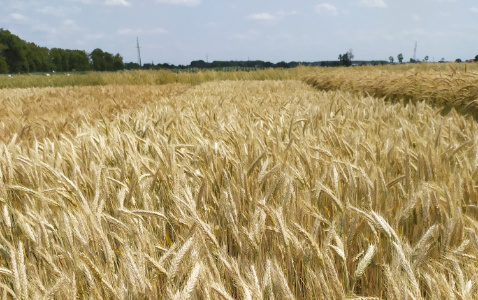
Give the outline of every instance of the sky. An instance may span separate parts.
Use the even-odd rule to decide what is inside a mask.
[[[421,60],[426,56],[432,61],[474,58],[478,53],[478,1],[473,0],[255,0],[44,0],[0,0],[0,27],[42,47],[84,50],[88,53],[98,48],[113,54],[119,53],[125,62],[138,62],[136,38],[140,41],[142,63],[163,63],[188,65],[192,60],[202,60],[210,62],[217,60],[261,60],[274,62],[338,60],[338,55],[352,49],[356,60],[388,60],[391,55],[397,62],[397,54],[402,53],[406,62],[413,57],[415,44],[417,43],[416,57]]]

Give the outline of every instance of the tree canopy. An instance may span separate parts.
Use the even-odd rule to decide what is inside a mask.
[[[17,73],[40,72],[50,72],[54,71],[59,72],[84,71],[92,70],[99,71],[109,71],[124,70],[123,58],[118,54],[114,55],[110,53],[102,51],[101,49],[96,49],[89,55],[83,50],[74,50],[55,48],[49,49],[45,47],[41,47],[33,43],[29,43],[21,39],[9,31],[0,28],[0,73]]]
[[[402,53],[400,53],[400,55],[399,53],[397,57],[400,64],[402,63],[404,58]]]
[[[340,54],[338,58],[341,65],[346,66],[351,66],[352,64],[352,60],[354,57],[352,49],[351,49],[344,54]]]

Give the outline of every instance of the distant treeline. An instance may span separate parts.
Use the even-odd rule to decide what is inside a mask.
[[[167,69],[175,70],[190,69],[203,69],[226,70],[247,70],[254,69],[277,68],[294,68],[300,65],[307,66],[317,66],[328,67],[341,66],[341,61],[327,61],[305,62],[295,62],[297,61],[287,62],[282,61],[277,63],[259,60],[237,61],[220,61],[206,62],[202,60],[191,61],[190,65],[177,65],[164,63],[162,64],[147,63],[140,66],[139,64],[131,62],[125,64],[125,69],[148,69],[152,70]],[[353,61],[353,65],[378,65],[389,64],[389,61]]]
[[[114,55],[110,53],[102,51],[101,49],[95,49],[89,54],[82,50],[71,50],[56,48],[49,49],[45,47],[40,47],[33,43],[26,42],[7,30],[0,29],[0,73],[20,73],[43,72],[53,72],[92,71],[114,71],[124,69],[123,58],[118,54]]]

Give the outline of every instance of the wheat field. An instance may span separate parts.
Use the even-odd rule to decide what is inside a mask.
[[[356,71],[347,69],[335,69],[331,72],[318,72],[304,76],[303,81],[319,89],[326,90],[343,90],[377,97],[392,101],[398,101],[403,100],[413,102],[425,101],[430,105],[442,108],[441,112],[444,116],[454,109],[463,114],[472,115],[478,122],[478,64],[464,64],[446,64],[434,68],[435,64],[431,64],[432,68],[423,63],[424,66],[412,67],[390,66],[378,68],[360,68]]]
[[[445,116],[439,114],[440,108],[425,103],[387,102],[380,98],[339,90],[320,91],[298,80],[237,80],[206,82],[198,85],[140,86],[121,86],[0,90],[3,96],[10,95],[8,108],[2,110],[0,157],[0,290],[4,299],[397,299],[475,299],[478,292],[478,137],[476,121],[453,110]],[[33,100],[47,104],[49,98],[61,99],[38,113],[22,113]]]
[[[112,120],[117,113],[125,109],[138,109],[147,104],[163,97],[173,97],[182,93],[192,86],[188,84],[177,84],[153,85],[148,86],[140,85],[119,85],[46,88],[0,89],[0,141],[6,142],[16,133],[20,139],[25,140],[41,139],[65,134],[74,134],[78,126],[91,120],[104,119]]]

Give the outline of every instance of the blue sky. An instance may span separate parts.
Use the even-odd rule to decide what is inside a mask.
[[[387,59],[402,52],[406,61],[413,57],[414,44],[418,41],[417,58],[421,59],[426,56],[437,61],[443,57],[447,60],[474,58],[478,53],[478,2],[474,0],[314,0],[110,0],[50,0],[46,1],[24,0],[0,0],[0,28],[9,30],[23,39],[41,46],[91,51],[97,47],[114,54],[120,53],[126,62],[137,61],[136,37],[139,37],[143,62],[188,64],[193,60],[227,60],[304,61],[337,60],[338,55],[352,49],[357,60]]]

